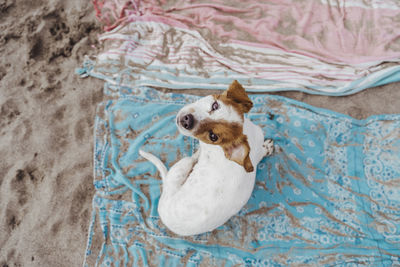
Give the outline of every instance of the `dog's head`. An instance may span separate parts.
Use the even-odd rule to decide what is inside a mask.
[[[219,145],[223,148],[226,158],[236,162],[244,167],[247,172],[252,172],[254,169],[249,156],[250,148],[246,137],[243,133],[244,112],[245,114],[252,108],[253,104],[247,95],[244,88],[235,80],[226,91],[219,95],[212,95],[204,97],[194,103],[185,106],[178,113],[176,122],[179,130],[182,134],[196,138],[207,144]]]

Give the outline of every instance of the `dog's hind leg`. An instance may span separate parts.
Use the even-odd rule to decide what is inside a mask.
[[[165,180],[163,182],[163,188],[164,192],[168,190],[168,194],[172,194],[176,192],[186,181],[192,171],[195,164],[197,163],[199,153],[198,151],[191,157],[187,157],[183,158],[174,164],[169,170]]]

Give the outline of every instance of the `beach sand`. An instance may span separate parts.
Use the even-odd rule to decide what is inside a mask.
[[[80,78],[74,70],[82,65],[84,55],[95,55],[98,47],[97,38],[102,31],[90,1],[70,0],[37,0],[33,1],[13,0],[0,0],[0,267],[25,266],[79,266],[83,263],[91,210],[91,202],[94,192],[92,184],[92,170],[93,130],[96,105],[103,100],[103,81],[93,78]],[[366,90],[353,96],[341,97],[328,97],[289,92],[279,94],[300,100],[316,106],[327,108],[361,119],[374,114],[400,113],[400,83]],[[190,93],[200,93],[193,89]]]

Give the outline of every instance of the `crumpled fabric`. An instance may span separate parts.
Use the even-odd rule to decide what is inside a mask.
[[[400,2],[396,0],[375,0],[329,1],[321,0],[299,1],[288,0],[282,1],[200,1],[190,2],[179,0],[158,1],[150,0],[143,1],[121,0],[96,0],[94,4],[98,17],[106,27],[106,31],[99,39],[102,44],[99,54],[95,59],[87,60],[87,64],[91,66],[83,71],[86,75],[99,77],[110,83],[124,87],[153,86],[177,89],[224,89],[236,78],[247,90],[256,92],[277,91],[302,91],[307,93],[338,96],[352,94],[368,88],[400,80]]]
[[[183,238],[171,233],[160,220],[156,209],[162,186],[157,169],[138,155],[139,148],[149,151],[162,159],[168,167],[181,158],[193,154],[198,144],[194,139],[180,135],[174,123],[176,112],[186,104],[195,101],[200,97],[173,93],[165,93],[145,87],[129,88],[115,88],[108,84],[108,90],[120,91],[119,97],[102,103],[98,107],[95,129],[94,164],[94,186],[96,190],[93,200],[93,211],[84,266],[360,266],[400,266],[400,179],[400,115],[381,115],[362,120],[357,120],[345,115],[318,108],[283,97],[271,95],[249,95],[255,105],[247,116],[262,128],[266,138],[272,138],[275,143],[275,153],[258,164],[255,188],[247,205],[224,225],[209,233]]]

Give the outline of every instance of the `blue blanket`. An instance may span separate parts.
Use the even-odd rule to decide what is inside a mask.
[[[382,115],[360,120],[278,96],[251,95],[254,105],[248,117],[263,128],[266,138],[274,139],[277,151],[272,157],[266,158],[258,165],[256,185],[248,204],[235,216],[225,224],[213,232],[191,237],[182,238],[169,232],[160,221],[157,212],[157,207],[161,186],[159,175],[154,166],[137,155],[139,148],[154,153],[170,166],[183,156],[191,155],[196,150],[197,142],[179,134],[173,122],[177,111],[185,104],[198,100],[197,96],[177,94],[166,94],[144,87],[131,89],[128,95],[121,94],[119,98],[100,103],[95,127],[94,180],[96,191],[93,201],[93,214],[84,266],[292,266],[360,266],[400,266],[400,115]]]

